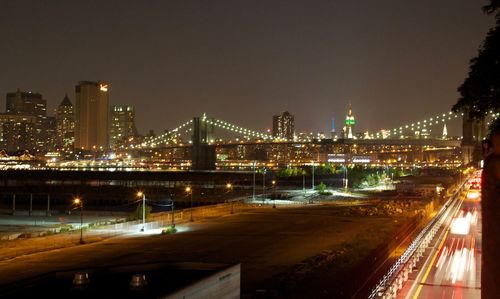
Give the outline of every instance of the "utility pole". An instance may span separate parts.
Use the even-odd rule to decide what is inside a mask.
[[[255,200],[255,190],[256,186],[255,188],[256,171],[256,163],[254,160],[253,165],[253,191],[252,200]]]
[[[264,204],[265,196],[265,178],[266,170],[264,166],[263,173],[263,186],[262,197],[262,201]]]
[[[314,179],[315,174],[313,173],[315,172],[314,168],[315,164],[314,166],[314,161],[312,161],[312,190],[314,190],[314,181],[315,177]]]
[[[142,229],[139,231],[144,232],[145,230],[145,193],[143,192],[138,192],[137,195],[139,197],[143,196],[142,197],[142,211],[143,213],[142,218],[143,222]]]
[[[304,196],[306,195],[305,182],[305,172],[306,171],[302,170],[303,184],[303,190]]]

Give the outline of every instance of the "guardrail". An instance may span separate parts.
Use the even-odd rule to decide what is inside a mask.
[[[402,289],[403,283],[408,280],[408,276],[413,270],[417,263],[423,255],[427,247],[441,227],[450,211],[457,206],[459,195],[463,188],[463,184],[450,198],[437,214],[422,230],[413,241],[407,249],[391,267],[389,270],[372,290],[368,297],[369,299],[380,298],[386,299],[391,298],[396,298],[397,292]]]

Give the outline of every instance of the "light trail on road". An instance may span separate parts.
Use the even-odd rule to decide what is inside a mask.
[[[460,208],[455,214],[445,229],[444,236],[434,250],[430,251],[427,261],[421,271],[412,277],[413,283],[410,289],[400,293],[399,298],[415,299],[420,298],[455,298],[459,299],[480,298],[481,278],[481,208],[479,196],[468,196],[471,192],[475,194],[477,190],[469,189],[464,195]]]

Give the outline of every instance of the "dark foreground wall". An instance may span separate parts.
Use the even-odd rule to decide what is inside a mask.
[[[190,206],[192,199],[194,206],[198,205],[218,203],[235,196],[248,195],[252,192],[253,174],[248,172],[195,171],[179,172],[139,172],[65,171],[1,171],[0,176],[0,208],[7,209],[12,208],[14,195],[16,209],[27,209],[31,201],[34,209],[46,209],[48,197],[52,208],[65,209],[66,206],[71,205],[72,199],[77,196],[84,199],[87,207],[94,206],[127,209],[127,205],[137,200],[136,193],[140,191],[144,192],[148,199],[160,201],[174,199],[178,207]],[[191,186],[194,191],[191,199],[185,191],[185,186]],[[231,183],[233,187],[229,193],[226,187],[226,183]],[[261,184],[262,176],[256,176],[256,184]]]

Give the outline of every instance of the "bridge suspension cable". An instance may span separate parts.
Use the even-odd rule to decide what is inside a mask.
[[[462,113],[455,113],[450,111],[439,115],[408,124],[387,130],[379,130],[375,135],[376,138],[389,138],[393,136],[401,136],[405,132],[409,131],[413,132],[428,128],[428,127],[440,124],[443,124],[449,121],[456,119],[460,116],[465,115]],[[490,116],[493,119],[500,117],[500,112],[489,111],[486,116]]]
[[[203,119],[202,120],[207,122],[219,128],[220,128],[246,136],[265,139],[273,139],[272,135],[252,130],[245,128],[217,119],[213,118],[213,119],[208,118],[204,115]]]
[[[409,123],[401,126],[386,130],[383,129],[378,131],[375,135],[376,138],[389,138],[395,136],[401,136],[405,132],[409,131],[414,132],[422,130],[434,125],[443,124],[447,122],[455,119],[459,117],[459,116],[463,116],[463,113],[455,113],[450,111],[450,112],[445,113],[432,117],[415,122]]]
[[[463,113],[455,113],[450,111],[442,114],[415,122],[409,123],[401,126],[386,130],[384,129],[377,131],[373,137],[378,138],[389,138],[403,135],[405,133],[419,131],[435,125],[442,124],[458,118],[459,116],[463,116]],[[234,133],[241,134],[247,137],[260,138],[266,140],[273,140],[273,135],[238,126],[216,118],[210,118],[205,114],[199,119],[214,126]],[[181,124],[175,128],[155,137],[153,137],[143,142],[139,147],[155,147],[159,145],[171,142],[185,133],[191,132],[193,120],[191,119]],[[500,117],[500,113],[495,113],[491,110],[488,114],[494,119]]]
[[[231,123],[226,122],[222,120],[214,118],[210,118],[204,113],[200,120],[216,127],[221,128],[230,132],[241,134],[248,137],[256,138],[260,138],[266,140],[274,139],[272,135],[241,127]],[[184,133],[192,132],[193,119],[185,122],[175,128],[155,137],[149,139],[141,144],[141,147],[155,147],[161,144],[168,143],[173,141]]]
[[[192,127],[186,127],[192,124],[193,120],[190,120],[185,122],[173,129],[162,134],[152,138],[146,141],[141,144],[142,147],[155,147],[160,144],[170,142],[179,137],[184,133],[187,132],[192,131]]]

